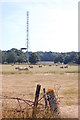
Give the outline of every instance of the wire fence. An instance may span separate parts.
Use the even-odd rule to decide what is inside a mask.
[[[60,117],[60,110],[59,112],[58,110],[59,115],[58,113],[55,117],[55,113],[53,116],[53,110],[52,112],[51,107],[55,107],[51,105],[54,104],[55,99],[54,101],[53,98],[46,93],[48,92],[43,93],[45,92],[43,92],[39,94],[39,100],[38,98],[36,108],[35,105],[35,101],[27,99],[27,96],[31,95],[32,96],[34,95],[30,94],[23,94],[22,97],[10,97],[5,95],[5,96],[0,95],[0,99],[2,99],[2,114],[3,118],[31,118],[33,117],[32,113],[33,115],[34,106],[36,112],[34,113],[37,113],[33,116],[36,118],[47,118]],[[61,88],[59,88],[56,93],[56,101],[57,105],[59,104],[60,100],[58,93],[58,90]],[[45,103],[45,97],[47,101],[47,106]],[[58,105],[58,109],[59,111],[59,107]],[[52,99],[53,101],[53,102],[51,101]]]

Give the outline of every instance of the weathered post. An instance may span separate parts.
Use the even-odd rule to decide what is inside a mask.
[[[46,93],[45,88],[43,88],[44,96],[45,104],[45,108],[47,108],[47,99],[45,93]]]
[[[52,114],[53,112],[53,117],[57,116],[58,117],[60,118],[60,113],[58,105],[58,103],[54,90],[50,89],[47,91],[47,95],[49,103],[51,110]]]
[[[37,84],[36,92],[35,95],[35,99],[33,108],[32,117],[35,118],[36,117],[36,113],[38,102],[38,100],[40,92],[41,85],[39,84]]]

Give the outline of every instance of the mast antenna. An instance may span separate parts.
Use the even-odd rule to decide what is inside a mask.
[[[26,50],[27,58],[29,63],[29,54],[28,50],[29,46],[29,11],[27,11],[27,37],[26,41],[27,39],[26,44],[26,48],[21,48],[21,50]]]
[[[29,61],[29,55],[28,51],[29,43],[29,11],[27,11],[27,56]]]

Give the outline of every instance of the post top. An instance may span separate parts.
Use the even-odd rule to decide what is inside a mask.
[[[47,93],[51,92],[54,93],[56,92],[52,89],[49,89],[48,88]]]

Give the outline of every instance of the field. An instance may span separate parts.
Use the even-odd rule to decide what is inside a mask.
[[[58,95],[60,99],[60,105],[61,117],[64,118],[78,118],[78,71],[78,66],[76,65],[68,65],[68,68],[60,68],[60,65],[56,66],[57,65],[53,65],[49,66],[48,64],[44,65],[41,65],[43,66],[39,68],[39,65],[33,65],[33,68],[29,68],[29,66],[27,65],[0,65],[0,67],[2,67],[2,74],[0,76],[1,79],[2,77],[2,95],[5,96],[14,97],[18,97],[22,98],[24,94],[24,98],[27,99],[34,101],[34,99],[36,87],[37,84],[41,84],[41,91],[42,93],[42,89],[45,88],[47,92],[48,89],[55,89],[55,90]],[[6,100],[2,100],[2,116],[5,117],[6,117],[5,109],[13,108],[13,107],[15,103],[13,104],[8,101]],[[20,71],[14,68],[17,66],[27,66],[29,70],[25,71]],[[1,74],[1,68],[0,71]],[[6,102],[7,101],[7,105]],[[9,117],[11,117],[10,115]]]

